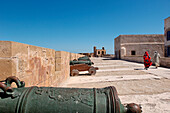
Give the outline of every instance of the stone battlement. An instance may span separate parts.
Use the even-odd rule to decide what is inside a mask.
[[[41,86],[57,86],[61,84],[64,81],[69,78],[70,74],[70,68],[69,64],[70,60],[76,59],[83,56],[83,55],[61,51],[56,51],[53,49],[44,48],[21,43],[9,41],[0,41],[0,80],[4,80],[5,79],[9,76],[17,76],[20,80],[24,80],[26,84],[26,86],[34,86],[32,85]]]

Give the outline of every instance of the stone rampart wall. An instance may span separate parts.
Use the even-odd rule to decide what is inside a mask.
[[[133,51],[131,50],[136,51],[136,56],[140,56],[144,55],[145,51],[148,51],[150,56],[151,56],[151,59],[154,55],[155,51],[157,51],[160,55],[162,58],[164,55],[164,44],[144,44],[140,45],[127,45],[121,46],[127,49],[125,50],[126,52],[126,56],[131,56],[131,51]],[[122,54],[121,55],[123,56],[125,54],[122,48],[121,50]]]
[[[27,87],[28,86],[34,86],[32,85],[41,86],[57,86],[64,81],[69,78],[70,70],[69,63],[71,58],[72,59],[78,59],[76,58],[83,56],[81,55],[67,52],[63,51],[56,51],[52,49],[44,48],[15,42],[9,41],[0,41],[0,80],[4,80],[5,79],[9,76],[16,76],[21,80],[25,81]],[[73,55],[72,56],[72,57],[69,56]]]
[[[170,68],[170,57],[164,57],[160,59],[161,66],[168,67]]]
[[[122,59],[136,62],[143,62],[143,56],[126,56],[122,57]]]
[[[145,35],[120,35],[121,38],[120,41],[121,44],[126,43],[124,44],[129,43],[140,43],[153,42],[151,43],[155,42],[153,43],[160,42],[158,43],[163,42],[164,42],[164,35],[162,34],[145,34],[147,35],[143,34]]]

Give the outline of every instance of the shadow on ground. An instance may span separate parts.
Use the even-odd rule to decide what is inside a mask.
[[[146,70],[143,68],[134,68],[134,70]],[[154,67],[150,67],[152,68],[147,68],[150,69],[158,69]]]
[[[101,59],[104,60],[119,60],[121,59],[113,58],[108,57],[110,58],[107,57],[103,57],[108,59]]]
[[[91,76],[93,75],[86,73],[88,74],[80,74],[76,76]],[[70,76],[73,77],[77,77],[75,76]]]

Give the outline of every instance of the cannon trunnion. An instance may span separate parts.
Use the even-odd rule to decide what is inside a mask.
[[[0,90],[1,88],[0,95],[0,113],[141,113],[141,110],[139,106],[135,104],[130,104],[127,107],[122,105],[118,97],[116,89],[112,86],[104,88],[83,89],[77,88],[68,88],[46,87],[23,87],[23,81],[21,85],[20,83],[21,83],[16,77],[12,77],[16,79],[15,80],[8,82],[10,83],[9,85],[6,81],[0,82]],[[10,84],[13,82],[19,83],[18,88],[11,88]],[[138,106],[138,112],[132,112],[132,108],[134,109],[133,110],[137,108]],[[134,108],[132,107],[135,106]],[[130,112],[128,111],[131,110]]]

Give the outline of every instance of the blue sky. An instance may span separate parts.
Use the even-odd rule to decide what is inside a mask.
[[[114,48],[114,38],[121,34],[164,34],[164,19],[170,16],[170,0],[0,0],[0,40],[14,41],[17,42],[43,47],[54,49],[58,51],[65,51],[77,53],[80,52],[92,52],[93,46],[97,46],[97,48],[101,48],[103,46],[106,48],[107,52],[113,54]]]

